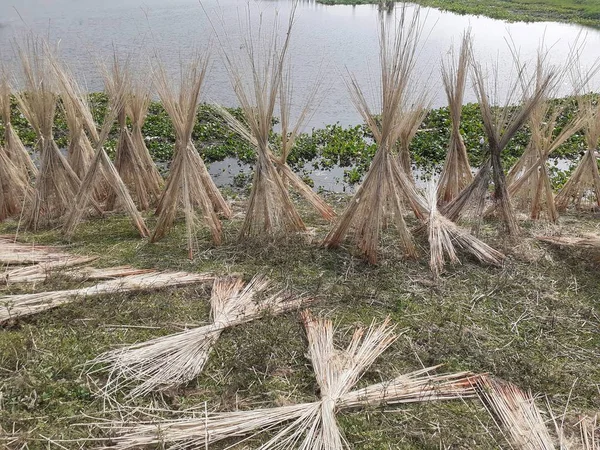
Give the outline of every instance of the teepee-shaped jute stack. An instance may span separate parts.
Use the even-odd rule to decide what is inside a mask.
[[[234,276],[216,278],[211,295],[211,324],[110,351],[99,356],[89,363],[93,366],[102,365],[102,369],[94,369],[90,374],[100,370],[109,372],[109,378],[101,393],[108,398],[122,390],[131,386],[135,386],[128,394],[128,398],[134,398],[148,393],[152,391],[169,389],[194,379],[202,372],[215,344],[224,330],[257,319],[266,313],[279,314],[296,309],[309,303],[309,299],[281,290],[274,290],[271,282],[265,276],[255,276],[245,287],[241,278]]]
[[[131,423],[99,424],[115,434],[110,438],[116,449],[125,449],[150,445],[160,445],[170,449],[200,448],[221,440],[237,438],[245,440],[265,432],[275,432],[274,436],[257,448],[264,450],[289,450],[297,448],[319,450],[341,450],[349,447],[337,422],[336,415],[339,411],[377,406],[444,400],[462,399],[475,395],[473,375],[465,372],[437,375],[432,373],[437,367],[424,368],[388,381],[352,390],[364,373],[397,337],[389,321],[356,330],[346,348],[340,349],[334,345],[334,328],[331,321],[314,317],[308,312],[304,312],[303,319],[308,340],[308,356],[312,363],[320,393],[320,399],[313,402],[263,409],[230,412],[210,413],[202,417],[187,417],[177,420],[157,420],[154,414],[147,422]]]
[[[406,104],[403,108],[403,119],[404,125],[401,130],[398,140],[396,143],[396,149],[398,153],[399,163],[401,168],[413,183],[414,181],[412,170],[412,159],[410,153],[410,145],[427,114],[430,103],[428,92],[423,92],[410,104]],[[405,100],[405,104],[410,102]]]
[[[262,23],[255,34],[252,30],[246,30],[242,46],[245,52],[239,55],[231,44],[224,51],[224,58],[235,94],[244,113],[247,126],[228,120],[233,128],[239,134],[246,137],[255,146],[257,154],[251,192],[244,222],[240,231],[240,239],[252,236],[261,236],[284,232],[297,232],[305,230],[305,226],[292,201],[284,181],[273,161],[273,154],[269,147],[269,138],[272,127],[272,121],[284,72],[295,13],[295,6],[293,6],[285,36],[281,44],[279,33],[279,21],[275,19],[270,31],[266,31],[269,27]],[[302,182],[293,176],[289,179],[293,186]],[[281,168],[283,174],[291,174],[284,164]]]
[[[126,174],[132,183],[143,183],[136,186],[135,191],[140,209],[146,210],[157,203],[161,193],[161,188],[163,181],[146,145],[142,131],[151,101],[149,88],[151,82],[137,79],[132,81],[129,94],[126,99],[127,114],[131,121],[131,137],[132,151],[128,154],[123,153],[121,159],[117,158],[115,164],[122,177]]]
[[[281,134],[281,150],[279,154],[273,152],[270,145],[266,146],[271,159],[283,181],[303,197],[325,220],[332,220],[335,216],[334,210],[305,183],[289,166],[287,161],[302,128],[309,116],[310,108],[318,91],[318,83],[310,93],[308,99],[295,124],[291,122],[290,112],[293,92],[290,77],[289,70],[281,76],[279,95]],[[216,104],[215,108],[234,131],[258,150],[258,141],[253,133],[239,120],[223,107]]]
[[[400,167],[397,156],[393,154],[393,149],[402,132],[413,123],[411,115],[403,111],[410,78],[414,67],[422,29],[418,9],[410,19],[407,9],[403,8],[400,17],[389,30],[385,21],[381,21],[380,28],[381,99],[381,119],[376,118],[355,78],[350,78],[349,87],[354,103],[372,132],[378,147],[366,177],[353,198],[350,204],[333,229],[325,238],[324,245],[328,247],[338,247],[350,230],[354,229],[353,239],[360,250],[371,263],[376,263],[379,238],[386,214],[392,215],[398,231],[401,244],[408,256],[416,256],[415,245],[403,217],[403,200],[407,200],[418,218],[423,218],[425,208],[419,200],[412,181]]]
[[[453,199],[467,186],[472,182],[473,178],[468,158],[467,151],[460,129],[463,101],[467,81],[471,50],[471,39],[470,32],[466,31],[463,37],[457,61],[452,50],[448,61],[442,62],[442,76],[449,107],[451,126],[449,147],[443,169],[440,178],[438,189],[438,199],[441,204],[447,203]]]
[[[36,175],[38,171],[31,158],[13,127],[11,119],[11,90],[7,74],[4,70],[0,68],[0,119],[4,128],[4,150],[6,155],[10,160],[22,176],[27,179]]]
[[[111,67],[104,69],[105,88],[109,98],[113,105],[118,105],[118,96],[124,93],[124,100],[117,114],[118,137],[115,152],[115,166],[121,178],[141,210],[147,210],[157,201],[160,194],[161,178],[141,135],[141,125],[143,124],[150,100],[148,90],[139,82],[134,84],[129,62],[121,63],[115,53]],[[129,129],[127,125],[127,116],[129,112],[136,132],[135,136]],[[116,198],[114,194],[109,196],[107,208],[111,209],[115,204]]]
[[[197,55],[191,60],[187,68],[181,67],[181,76],[178,93],[173,87],[172,80],[168,77],[164,66],[159,66],[155,72],[155,83],[163,106],[169,115],[174,126],[176,139],[173,159],[164,191],[160,199],[157,211],[158,219],[157,225],[151,239],[153,243],[163,238],[174,224],[178,210],[183,210],[186,224],[187,244],[190,258],[192,258],[197,234],[200,227],[205,224],[209,229],[215,244],[221,244],[221,230],[222,226],[217,213],[227,218],[231,217],[231,210],[214,183],[192,140],[192,135],[202,86],[207,70],[208,58]]]
[[[95,148],[95,153],[67,216],[63,229],[64,234],[69,238],[73,235],[77,227],[87,213],[90,205],[94,205],[98,209],[94,197],[100,191],[106,188],[124,209],[130,217],[133,225],[142,237],[147,237],[149,233],[143,218],[139,212],[126,186],[103,147],[117,116],[123,107],[125,95],[122,89],[113,94],[100,133],[98,133],[87,104],[83,102],[76,102],[79,97],[75,94],[79,91],[75,79],[63,71],[59,79],[63,88],[64,94],[70,97],[70,101],[79,106],[79,117],[84,118],[90,130]]]
[[[598,168],[597,155],[600,136],[600,103],[590,95],[582,95],[578,97],[579,109],[579,114],[586,118],[583,127],[587,149],[578,165],[555,199],[558,211],[565,211],[569,205],[573,204],[578,209],[589,207],[600,207],[600,176]]]
[[[32,191],[30,181],[30,174],[37,171],[32,161],[11,124],[10,86],[4,72],[0,71],[0,116],[4,129],[4,145],[0,145],[0,221],[19,214],[22,210],[23,205],[30,202]]]
[[[508,192],[515,208],[527,212],[532,220],[539,219],[543,211],[549,220],[555,223],[558,219],[558,212],[556,207],[547,163],[548,157],[584,125],[586,119],[584,114],[576,114],[556,132],[558,119],[565,111],[566,105],[552,104],[547,95],[532,109],[529,120],[529,125],[531,132],[531,139],[523,154],[507,174]],[[546,71],[544,58],[539,56],[536,71],[536,85],[542,84]]]
[[[512,86],[508,88],[506,99],[503,105],[498,105],[497,100],[490,97],[497,90],[490,86],[482,67],[477,63],[473,62],[473,70],[475,78],[475,88],[482,116],[487,142],[488,157],[469,186],[462,191],[455,199],[443,207],[443,213],[453,221],[457,221],[471,203],[475,204],[475,210],[474,217],[479,220],[483,215],[489,185],[493,180],[494,190],[493,198],[495,207],[499,209],[509,235],[516,236],[519,231],[514,211],[511,205],[504,171],[501,160],[501,154],[516,133],[527,121],[531,113],[538,104],[546,96],[554,78],[554,74],[550,72],[544,74],[537,84],[535,77],[526,81],[526,86],[533,86],[531,95],[526,99],[525,103],[515,106],[518,88],[524,81],[524,67],[516,60],[518,76]],[[494,72],[497,79],[497,68]]]
[[[8,156],[4,147],[0,146],[0,222],[10,217],[17,215],[21,212],[23,204],[29,201],[32,193],[28,177],[26,177],[24,172],[18,168]]]
[[[67,158],[71,167],[80,179],[83,179],[89,167],[94,156],[94,149],[85,131],[89,124],[85,122],[87,118],[82,117],[82,110],[89,111],[87,95],[78,89],[78,85],[71,85],[75,89],[79,91],[70,93],[65,92],[65,84],[61,79],[62,73],[58,73],[57,76],[61,90],[61,96],[62,104],[68,129],[69,142],[67,152]]]
[[[23,90],[16,92],[17,103],[20,110],[27,119],[37,135],[37,142],[36,149],[38,153],[40,162],[40,168],[35,180],[35,186],[32,200],[27,206],[27,225],[34,230],[40,226],[47,225],[58,219],[62,218],[72,204],[73,199],[80,186],[80,180],[58,148],[53,136],[53,123],[57,105],[58,96],[56,92],[55,80],[50,61],[52,57],[49,50],[43,42],[29,39],[25,48],[19,47],[19,54],[23,68],[24,82]]]

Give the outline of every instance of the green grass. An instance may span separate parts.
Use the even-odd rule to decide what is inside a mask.
[[[414,3],[462,14],[481,15],[509,21],[556,21],[577,23],[598,28],[600,24],[600,4],[595,0],[480,0],[413,0]],[[317,0],[321,3],[332,5],[339,4],[357,5],[362,4],[379,4],[381,0]],[[384,1],[385,7],[390,7],[393,2]]]
[[[328,251],[317,245],[330,227],[308,210],[301,210],[313,232],[310,236],[290,236],[275,242],[235,242],[241,219],[224,222],[224,245],[211,246],[208,233],[199,237],[200,252],[194,261],[187,260],[182,223],[166,239],[153,245],[137,238],[126,218],[116,216],[84,223],[70,243],[64,242],[57,231],[20,234],[25,241],[68,245],[73,253],[99,256],[98,265],[132,264],[141,267],[192,271],[239,272],[247,279],[262,272],[281,284],[320,300],[312,309],[335,320],[340,342],[346,342],[353,327],[390,316],[403,335],[366,374],[360,385],[384,380],[424,365],[445,364],[445,369],[490,373],[547,396],[556,412],[561,413],[569,400],[569,424],[578,414],[597,410],[600,346],[600,286],[596,278],[600,255],[552,249],[531,239],[535,233],[547,231],[548,225],[523,222],[524,236],[516,243],[504,239],[493,222],[487,222],[481,233],[484,239],[510,256],[502,269],[481,266],[463,255],[463,264],[449,268],[439,281],[433,281],[427,266],[425,237],[417,237],[422,257],[415,262],[402,259],[393,231],[384,232],[380,264],[371,267],[355,256],[351,247]],[[42,449],[55,448],[45,438],[56,440],[67,449],[81,448],[72,439],[104,437],[96,427],[81,425],[99,418],[114,417],[94,395],[95,385],[102,382],[102,376],[85,377],[80,366],[100,353],[121,344],[137,342],[181,330],[181,324],[199,324],[208,321],[209,286],[197,286],[154,293],[118,295],[80,301],[9,324],[0,331],[0,435],[15,434],[14,441],[1,443],[9,449]],[[296,313],[269,317],[223,332],[203,374],[183,387],[136,401],[136,406],[161,405],[178,410],[195,406],[218,410],[247,409],[255,405],[272,406],[318,398],[318,390],[306,351],[306,337]],[[505,446],[477,401],[466,401],[368,409],[339,414],[340,426],[354,449],[425,449],[452,448],[487,449]],[[561,217],[561,231],[573,233],[598,229],[598,218],[583,215]],[[74,284],[57,276],[34,288],[38,291],[70,287]],[[328,199],[340,212],[348,198],[332,195]],[[0,233],[15,233],[17,224],[8,222],[0,226]],[[7,286],[2,293],[28,292],[32,288]],[[234,199],[234,211],[242,211],[246,200]]]

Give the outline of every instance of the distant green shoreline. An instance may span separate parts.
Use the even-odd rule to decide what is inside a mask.
[[[412,0],[412,2],[425,6],[432,7],[460,14],[480,15],[502,20],[531,22],[538,21],[553,21],[579,24],[596,28],[600,28],[600,2],[593,0],[523,0],[519,1],[505,0]],[[377,0],[316,0],[320,3],[328,5],[346,5],[377,4],[382,3],[384,7],[388,7],[394,2]]]

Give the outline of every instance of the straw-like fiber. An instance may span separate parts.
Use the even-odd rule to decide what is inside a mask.
[[[26,47],[18,47],[24,78],[25,90],[15,92],[18,107],[33,128],[37,136],[37,142],[36,149],[39,154],[40,168],[35,180],[35,186],[31,201],[26,205],[27,213],[27,225],[34,230],[41,226],[46,226],[59,219],[66,213],[80,185],[80,180],[58,148],[54,140],[52,128],[57,104],[57,97],[54,74],[51,69],[51,52],[42,41],[37,41],[32,38],[27,41]]]
[[[467,150],[460,129],[463,102],[467,79],[471,48],[471,38],[470,31],[463,33],[463,37],[457,61],[452,50],[447,62],[443,60],[442,69],[442,77],[449,106],[451,124],[450,139],[446,158],[440,178],[438,193],[439,200],[443,205],[456,198],[461,191],[472,182],[473,177],[468,159]]]
[[[118,95],[114,94],[97,140],[94,158],[81,184],[63,227],[63,233],[68,237],[72,237],[77,227],[87,213],[89,205],[95,203],[94,196],[104,185],[110,190],[130,217],[133,225],[142,237],[147,237],[149,233],[143,218],[137,208],[126,186],[103,147],[116,117],[121,109],[124,98],[124,94],[122,90]]]
[[[0,222],[10,217],[21,214],[23,203],[29,203],[32,191],[26,171],[20,170],[9,157],[4,147],[0,147]]]
[[[438,196],[438,187],[432,179],[425,193],[425,200],[428,206],[428,218],[426,223],[430,248],[430,267],[435,276],[439,276],[445,264],[446,255],[451,263],[459,263],[456,247],[460,248],[476,257],[479,261],[500,267],[505,256],[461,228],[441,213],[437,206]]]
[[[389,30],[384,20],[380,25],[380,53],[382,101],[381,119],[377,120],[355,78],[351,77],[347,82],[354,103],[373,134],[378,147],[366,177],[345,211],[323,242],[326,247],[338,247],[350,231],[354,231],[353,240],[369,262],[376,263],[380,232],[384,225],[386,211],[393,217],[403,249],[408,256],[416,257],[416,249],[403,217],[404,203],[408,203],[417,217],[422,218],[426,208],[416,191],[413,183],[405,171],[401,169],[397,157],[392,152],[397,141],[404,135],[410,135],[415,122],[406,110],[407,89],[418,49],[423,25],[420,20],[418,10],[410,20],[404,7],[400,17]]]
[[[88,363],[94,367],[98,365],[103,366],[90,372],[105,371],[109,372],[109,378],[101,393],[109,398],[125,388],[132,386],[132,390],[127,394],[127,398],[134,398],[153,391],[171,388],[192,380],[200,374],[210,355],[216,341],[224,330],[256,319],[265,313],[280,314],[300,307],[309,303],[309,299],[280,290],[274,290],[270,281],[263,276],[256,276],[246,286],[238,276],[230,276],[215,279],[211,297],[211,324],[118,349],[106,352]]]
[[[152,269],[139,269],[128,266],[119,266],[106,268],[78,267],[88,263],[96,259],[95,257],[77,256],[72,256],[64,259],[53,262],[35,264],[37,265],[16,268],[5,271],[0,277],[6,284],[29,283],[29,284],[43,282],[53,275],[59,275],[73,280],[84,281],[92,281],[109,280],[117,278],[154,272]]]
[[[0,296],[0,323],[17,318],[35,314],[63,305],[73,302],[79,299],[94,297],[102,295],[129,292],[156,290],[169,287],[200,283],[211,281],[214,277],[209,274],[196,274],[181,272],[154,272],[139,275],[135,275],[107,281],[86,288],[29,294]]]
[[[30,156],[14,129],[11,119],[11,91],[8,76],[4,70],[0,66],[0,118],[4,127],[4,148],[5,154],[15,167],[20,177],[29,181],[29,177],[37,175],[37,169]]]
[[[269,148],[269,140],[274,112],[284,78],[287,56],[295,15],[295,5],[290,14],[284,37],[280,43],[278,17],[270,27],[261,23],[256,32],[248,29],[244,30],[244,39],[243,52],[240,56],[232,44],[227,47],[224,40],[225,36],[219,36],[225,62],[233,88],[247,122],[247,130],[230,121],[228,123],[241,137],[250,134],[252,143],[256,148],[257,154],[251,191],[245,218],[239,234],[239,239],[269,235],[304,231],[306,228],[293,203],[283,179],[273,162],[273,155]],[[315,199],[311,195],[308,200]]]
[[[174,156],[164,190],[160,199],[156,213],[158,217],[157,225],[151,238],[152,243],[162,239],[173,226],[178,210],[182,210],[185,218],[187,242],[189,257],[192,258],[196,246],[196,236],[203,225],[209,228],[214,244],[220,244],[222,226],[217,213],[227,217],[231,217],[231,210],[212,180],[204,163],[192,141],[192,134],[201,90],[208,66],[208,57],[195,56],[187,67],[181,67],[181,80],[176,93],[163,65],[156,66],[154,75],[156,86],[163,105],[170,117],[175,129],[176,138]]]
[[[56,262],[69,257],[70,255],[59,248],[34,244],[16,242],[13,237],[0,237],[0,264],[9,266],[31,264]]]
[[[536,405],[533,397],[512,384],[485,376],[479,378],[476,384],[478,395],[494,419],[498,427],[504,432],[507,439],[513,448],[521,450],[553,450],[557,448],[550,434],[540,411]]]
[[[555,200],[558,211],[565,211],[569,205],[573,204],[578,209],[583,209],[587,207],[600,207],[600,175],[598,170],[597,155],[600,136],[600,106],[589,96],[579,96],[579,113],[585,117],[585,122],[583,127],[587,146],[587,150],[569,179],[557,195]]]
[[[320,391],[320,400],[312,402],[272,408],[243,411],[209,413],[203,417],[184,417],[180,419],[159,421],[153,413],[149,420],[138,423],[120,422],[98,425],[114,433],[111,442],[118,449],[126,449],[152,445],[160,445],[168,449],[200,448],[224,439],[239,438],[237,443],[243,443],[246,439],[268,431],[276,433],[258,448],[262,450],[288,450],[300,448],[306,450],[340,450],[348,446],[337,424],[336,415],[341,410],[354,409],[375,405],[388,405],[428,401],[462,399],[474,396],[475,377],[468,373],[435,375],[431,373],[438,367],[425,368],[400,376],[389,382],[380,383],[353,391],[351,390],[363,374],[396,338],[393,326],[386,320],[380,324],[373,323],[370,327],[356,329],[346,349],[339,349],[334,346],[333,325],[329,320],[315,318],[306,311],[303,316],[308,339],[309,354]]]
[[[296,129],[291,132],[286,134],[285,127],[282,130],[282,138],[285,143],[283,146],[281,155],[277,156],[273,153],[268,143],[267,144],[269,155],[283,181],[289,183],[290,187],[307,200],[322,217],[327,220],[332,220],[336,217],[333,208],[329,205],[308,186],[287,164],[287,157],[298,132]],[[214,105],[215,110],[219,113],[228,125],[241,137],[257,148],[258,144],[257,140],[248,128],[228,111],[220,105]]]

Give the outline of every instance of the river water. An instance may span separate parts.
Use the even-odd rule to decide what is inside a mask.
[[[259,16],[268,24],[277,12],[284,18],[289,12],[292,4],[289,0],[242,1],[235,0],[159,0],[1,0],[0,5],[0,61],[15,66],[14,41],[32,30],[59,45],[61,55],[91,92],[103,89],[98,63],[111,57],[114,49],[121,55],[132,55],[136,70],[145,74],[152,55],[159,54],[170,72],[177,73],[180,62],[196,51],[208,49],[212,59],[211,69],[205,84],[203,99],[234,107],[237,103],[218,50],[214,29],[228,40],[233,48],[242,46],[241,25],[250,10],[252,26],[256,29]],[[292,65],[296,113],[320,72],[324,74],[318,108],[310,119],[307,129],[337,122],[344,126],[360,123],[361,119],[352,104],[343,78],[352,73],[373,99],[377,111],[378,23],[381,13],[375,5],[345,6],[326,6],[311,0],[299,1],[290,51]],[[429,8],[421,8],[421,15],[424,22],[424,41],[416,65],[417,81],[430,92],[433,107],[445,106],[446,102],[439,71],[441,61],[453,43],[458,44],[463,31],[471,27],[476,58],[485,65],[498,67],[498,96],[501,101],[514,77],[507,39],[515,42],[523,60],[534,60],[540,41],[551,47],[549,55],[550,62],[560,64],[567,60],[571,49],[578,37],[586,37],[582,57],[583,66],[589,66],[600,57],[600,31],[575,25],[554,23],[510,23],[478,16],[464,16]],[[556,95],[570,94],[570,84],[564,81]],[[473,89],[467,90],[465,102],[476,101]],[[388,14],[387,20],[393,20],[393,14]]]

